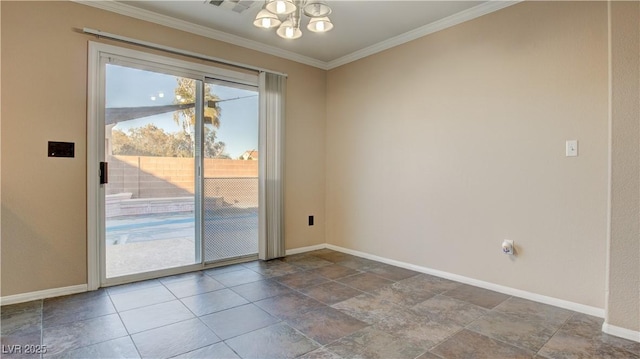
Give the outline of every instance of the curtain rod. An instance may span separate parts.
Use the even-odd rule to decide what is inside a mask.
[[[259,72],[264,72],[285,76],[288,74],[253,66],[247,65],[240,63],[206,55],[189,51],[162,45],[154,43],[127,37],[109,33],[89,28],[83,28],[82,32],[86,34],[91,34],[96,36],[145,47],[148,48],[185,56],[231,66],[239,68],[251,70]]]

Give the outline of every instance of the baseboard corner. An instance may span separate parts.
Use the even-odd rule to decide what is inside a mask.
[[[607,334],[640,343],[640,331],[636,331],[624,328],[609,324],[604,322],[602,326],[602,331]]]
[[[323,243],[323,244],[314,245],[310,246],[295,248],[286,250],[286,255],[291,255],[303,253],[327,248],[327,245]]]

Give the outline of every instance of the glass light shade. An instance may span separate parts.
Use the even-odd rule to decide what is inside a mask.
[[[279,36],[286,39],[295,39],[299,38],[303,35],[302,34],[301,30],[297,27],[292,24],[294,23],[289,20],[288,20],[284,22],[283,22],[276,32],[278,36]]]
[[[277,16],[266,9],[262,9],[257,15],[255,20],[253,24],[257,27],[263,28],[267,29],[279,26],[281,22]]]
[[[309,23],[307,27],[309,31],[316,32],[325,32],[330,31],[333,27],[333,25],[328,17],[318,17],[320,18],[314,17],[316,18],[311,18]]]
[[[304,12],[306,16],[313,17],[325,17],[331,14],[332,10],[324,1],[316,1],[310,0],[304,7]]]
[[[268,0],[266,5],[266,9],[271,12],[278,15],[285,14],[289,14],[295,11],[297,8],[293,1],[294,0]]]

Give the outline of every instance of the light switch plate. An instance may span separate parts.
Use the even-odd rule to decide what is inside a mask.
[[[573,157],[578,156],[578,141],[576,140],[567,140],[566,143],[566,156],[569,157]]]

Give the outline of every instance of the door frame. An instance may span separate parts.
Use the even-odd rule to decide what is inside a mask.
[[[100,60],[106,56],[121,59],[154,69],[164,69],[172,73],[181,73],[202,81],[202,88],[207,77],[259,87],[258,73],[239,72],[194,62],[149,53],[92,41],[89,41],[88,51],[87,118],[87,284],[88,290],[95,290],[104,285],[105,274],[103,241],[105,228],[104,217],[104,186],[99,184],[99,163],[104,150],[104,115],[101,110],[104,106],[104,94],[105,64]],[[200,263],[179,267],[115,278],[105,285],[112,285],[192,271],[206,268],[201,255]],[[201,186],[203,157],[199,156],[194,159],[196,168],[196,186]],[[202,221],[195,220],[198,226],[197,231],[202,232]],[[195,197],[195,204],[201,206],[201,200]],[[202,192],[200,188],[195,191],[194,196]],[[259,142],[265,140],[260,137]]]

